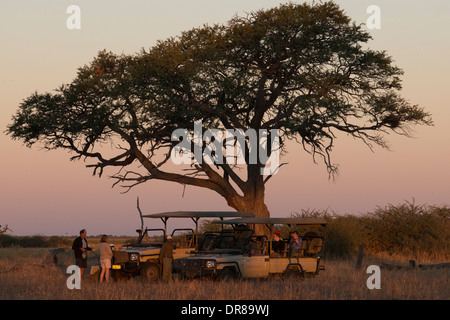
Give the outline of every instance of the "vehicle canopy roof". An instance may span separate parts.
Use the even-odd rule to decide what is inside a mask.
[[[198,231],[198,221],[202,218],[218,218],[222,220],[225,218],[236,218],[255,217],[254,213],[250,212],[221,211],[176,211],[172,212],[166,212],[144,215],[140,216],[143,218],[159,218],[163,221],[166,231],[167,227],[167,222],[169,218],[191,218],[194,222],[196,226],[196,234]]]
[[[148,218],[196,218],[239,218],[241,217],[245,218],[250,217],[255,217],[254,213],[250,212],[244,212],[222,211],[177,211],[173,212],[167,212],[159,213],[144,215],[141,217]]]
[[[249,217],[247,218],[245,217],[243,218],[226,220],[222,221],[216,221],[212,223],[221,224],[254,224],[277,225],[301,225],[316,226],[320,226],[325,227],[327,223],[324,218],[267,218]]]

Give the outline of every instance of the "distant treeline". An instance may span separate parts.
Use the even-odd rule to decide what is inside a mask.
[[[72,246],[73,240],[78,236],[46,236],[42,235],[24,236],[16,236],[4,234],[0,236],[0,247],[11,247],[34,248],[47,248],[70,247]],[[120,244],[133,242],[136,238],[136,237],[121,236],[119,237],[108,235],[110,242]],[[101,235],[95,236],[87,236],[90,245],[98,245]]]
[[[60,236],[43,236],[39,235],[27,236],[15,236],[4,234],[0,236],[0,247],[11,247],[34,248],[54,248],[71,245],[73,240],[66,237]]]
[[[374,253],[385,253],[405,256],[446,260],[450,259],[450,208],[446,206],[439,207],[435,206],[417,205],[413,203],[408,202],[398,205],[389,205],[383,208],[379,207],[375,211],[357,216],[353,215],[346,215],[330,214],[325,211],[303,211],[293,215],[303,217],[324,217],[327,221],[327,240],[326,255],[332,257],[346,257],[356,254],[360,245],[364,243],[366,251]]]
[[[406,256],[413,258],[417,257],[437,259],[446,261],[450,259],[450,208],[446,206],[428,206],[407,202],[399,205],[389,205],[383,208],[379,207],[375,211],[357,216],[353,215],[341,215],[319,210],[303,210],[292,215],[296,217],[303,217],[308,218],[323,217],[327,220],[326,243],[325,253],[327,257],[348,257],[356,254],[360,245],[364,243],[366,252],[379,253],[381,252]],[[0,247],[37,247],[50,248],[71,246],[74,237],[52,236],[14,236],[3,234],[0,238]],[[217,225],[205,222],[201,225],[201,230],[217,227]],[[282,233],[287,235],[289,231],[280,226]]]

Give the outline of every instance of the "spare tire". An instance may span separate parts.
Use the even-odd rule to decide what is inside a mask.
[[[287,279],[292,280],[296,280],[303,281],[305,277],[304,272],[301,266],[290,267],[288,266],[283,275],[284,278]]]

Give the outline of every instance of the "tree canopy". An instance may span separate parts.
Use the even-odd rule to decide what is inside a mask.
[[[393,64],[393,59],[384,51],[371,50],[368,46],[371,36],[362,25],[356,25],[336,3],[326,2],[318,4],[288,4],[235,17],[224,24],[204,25],[158,43],[151,48],[132,55],[119,55],[106,51],[99,52],[91,63],[79,68],[76,78],[69,84],[62,85],[52,93],[35,93],[23,101],[7,130],[8,134],[30,146],[39,142],[47,149],[66,149],[74,154],[72,159],[86,158],[96,174],[101,175],[106,167],[116,167],[118,172],[113,177],[117,183],[130,187],[151,180],[164,180],[211,189],[223,196],[231,207],[241,211],[253,211],[259,216],[269,216],[264,200],[264,185],[269,179],[259,173],[266,163],[245,163],[245,174],[226,162],[213,165],[204,162],[193,164],[187,172],[179,173],[164,170],[172,151],[179,142],[172,139],[172,133],[181,127],[193,131],[195,121],[201,121],[204,128],[255,130],[280,130],[280,150],[285,151],[287,140],[294,140],[306,151],[322,159],[331,175],[335,174],[337,168],[330,157],[338,133],[342,132],[373,146],[388,147],[383,135],[390,132],[410,136],[410,125],[432,125],[431,117],[423,108],[411,104],[400,96],[402,70]],[[140,171],[125,169],[136,162],[145,169]],[[105,144],[112,144],[115,152],[101,150]]]

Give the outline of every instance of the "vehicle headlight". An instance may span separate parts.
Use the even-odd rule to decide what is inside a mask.
[[[139,254],[137,253],[133,253],[131,254],[130,255],[130,261],[138,261],[139,259]]]
[[[214,260],[207,260],[205,265],[207,269],[208,268],[215,268],[216,261]]]

